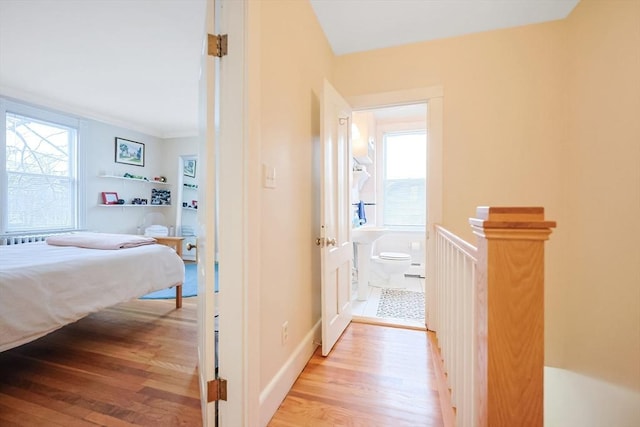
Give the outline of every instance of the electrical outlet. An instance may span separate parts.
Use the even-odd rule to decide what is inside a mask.
[[[281,335],[281,341],[283,345],[288,341],[288,321],[286,321],[282,324]]]

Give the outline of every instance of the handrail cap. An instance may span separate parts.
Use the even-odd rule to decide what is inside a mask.
[[[509,207],[479,206],[476,211],[476,217],[469,219],[470,224],[475,227],[486,228],[510,228],[529,229],[552,228],[556,227],[556,221],[545,221],[544,216],[544,207]]]

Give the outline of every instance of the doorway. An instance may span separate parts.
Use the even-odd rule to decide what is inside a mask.
[[[354,269],[352,277],[353,312],[355,320],[387,324],[419,329],[425,329],[425,263],[426,257],[425,244],[426,226],[427,102],[354,111],[352,133],[353,175],[351,193],[354,222]],[[375,238],[362,240],[355,236],[366,227],[380,229]]]
[[[422,266],[411,266],[407,273],[406,279],[418,281],[414,289],[424,289],[424,320],[408,322],[404,327],[428,328],[430,323],[429,301],[434,301],[434,287],[431,282],[433,275],[429,274],[433,264],[433,258],[435,251],[435,240],[429,238],[434,232],[434,225],[442,222],[442,141],[443,119],[443,90],[441,85],[407,90],[355,96],[346,98],[355,112],[366,111],[385,110],[380,113],[381,121],[385,121],[401,111],[388,108],[423,104],[427,106],[419,116],[414,118],[424,123],[427,137],[426,156],[425,162],[426,166],[425,227],[416,230],[422,239],[412,240],[417,235],[402,235],[401,230],[394,230],[395,235],[391,240],[397,239],[399,245],[394,248],[399,252],[422,249],[422,253],[416,253],[416,258],[421,260]],[[366,316],[361,316],[354,304],[354,320],[366,322],[398,325],[397,320],[389,322],[383,318]],[[381,214],[382,205],[365,207],[365,214],[373,215],[370,225],[383,225]],[[378,165],[378,171],[370,176],[375,180],[380,180],[381,167]],[[373,301],[368,310],[369,315],[375,308],[377,316],[377,305]],[[376,138],[381,140],[381,136],[377,134]]]

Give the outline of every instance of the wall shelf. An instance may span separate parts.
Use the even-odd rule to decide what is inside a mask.
[[[98,206],[107,207],[150,207],[159,208],[166,207],[170,207],[173,205],[165,205],[145,204],[147,205],[139,204],[107,204],[101,203],[103,204],[98,204]]]
[[[136,178],[130,178],[121,176],[109,175],[99,175],[99,178],[118,179],[128,181],[138,182],[143,183],[155,185],[171,185],[170,183],[158,181],[149,180]]]
[[[144,179],[104,174],[97,177],[105,179],[119,180],[122,184],[123,193],[118,195],[118,197],[131,202],[135,199],[141,199],[149,201],[149,196],[138,197],[136,193],[140,193],[142,191],[147,192],[147,188],[151,187],[150,200],[170,201],[170,195],[171,191],[166,187],[172,185],[165,182],[157,181],[151,181]],[[108,205],[99,203],[100,206],[143,207],[168,207],[172,204],[156,204],[152,203],[142,204],[137,204],[131,203]],[[141,190],[141,187],[131,183],[139,183],[144,184],[145,189]],[[156,187],[164,187],[162,190]]]

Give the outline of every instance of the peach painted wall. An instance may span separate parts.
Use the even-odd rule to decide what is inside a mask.
[[[584,382],[590,395],[602,396],[601,390],[632,390],[623,397],[632,403],[640,386],[640,233],[640,90],[638,86],[640,33],[638,1],[582,1],[569,18],[565,20],[337,57],[333,56],[306,0],[261,2],[260,109],[261,162],[276,168],[277,189],[261,189],[260,348],[260,383],[265,388],[319,318],[319,268],[313,241],[317,219],[313,167],[313,145],[319,135],[319,94],[324,76],[346,97],[438,85],[444,87],[443,224],[473,243],[467,220],[479,205],[545,205],[547,217],[559,223],[547,246],[546,297],[546,364],[598,380]],[[582,413],[592,405],[583,397],[558,406]],[[280,345],[281,324],[289,320],[289,344]],[[569,390],[560,397],[572,396],[572,385],[565,381],[557,389]],[[554,420],[569,420],[552,407]],[[617,420],[634,420],[622,413]]]
[[[276,169],[276,188],[261,190],[261,287],[260,292],[261,364],[260,369],[261,389],[268,384],[320,318],[319,253],[314,243],[319,223],[317,204],[318,193],[314,179],[314,143],[319,137],[319,97],[322,91],[323,78],[330,78],[333,55],[308,1],[273,0],[261,3],[261,112],[261,162]],[[286,320],[289,324],[289,338],[285,345],[281,345],[281,326]]]
[[[564,368],[640,392],[640,1],[612,0],[606,1],[583,0],[567,20],[567,89],[569,102],[567,151],[564,192],[567,213],[565,227],[570,244],[566,256],[567,268],[564,305],[566,326]],[[640,426],[640,400],[635,415]]]
[[[559,344],[562,337],[555,318],[562,315],[557,288],[562,280],[561,263],[563,229],[561,184],[564,167],[560,154],[566,141],[566,134],[563,130],[566,111],[563,93],[565,71],[562,38],[562,21],[415,44],[338,57],[336,61],[335,84],[345,97],[388,91],[442,85],[444,92],[443,195],[443,221],[445,226],[475,244],[468,222],[478,205],[528,205],[545,206],[547,218],[560,222],[547,247],[548,266],[547,271],[547,359],[560,364],[562,348]]]
[[[611,1],[583,0],[566,20],[337,57],[334,82],[345,97],[441,84],[444,89],[443,217],[445,226],[473,242],[467,221],[477,205],[545,205],[547,217],[559,223],[547,246],[546,297],[546,365],[562,368],[548,371],[553,377],[555,405],[549,406],[548,425],[612,425],[607,420],[630,426],[640,423],[640,227],[640,15],[640,1]],[[602,396],[615,389],[622,399],[603,400]],[[582,414],[578,424],[574,414]],[[599,396],[597,403],[588,396]]]
[[[561,167],[555,157],[564,137],[557,132],[561,122],[561,104],[557,98],[562,81],[562,50],[558,43],[560,24],[551,23],[403,46],[337,57],[334,83],[345,97],[373,93],[439,85],[444,86],[444,181],[445,189],[444,214],[446,225],[461,235],[473,238],[466,219],[474,214],[476,206],[482,204],[541,204],[554,211],[559,204],[556,188]],[[497,169],[502,173],[486,173]]]

